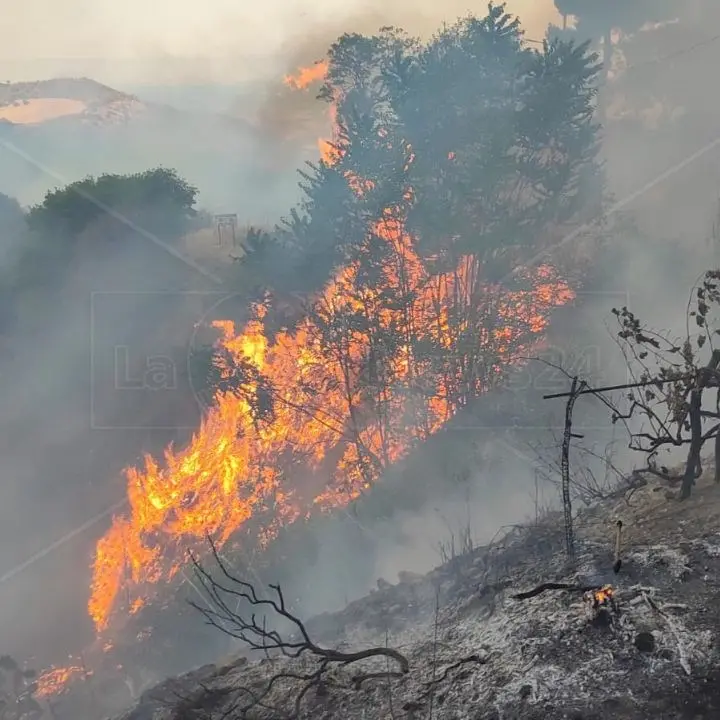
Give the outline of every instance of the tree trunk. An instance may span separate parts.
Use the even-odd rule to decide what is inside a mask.
[[[610,27],[603,33],[602,46],[603,53],[602,64],[602,70],[600,74],[599,83],[598,105],[597,110],[598,120],[602,123],[606,121],[607,108],[609,101],[609,95],[608,80],[611,67],[613,53],[612,38],[612,28]]]
[[[711,375],[715,374],[720,364],[720,350],[714,350],[707,366],[699,371],[696,383],[696,387],[692,390],[690,399],[689,418],[691,433],[691,441],[681,487],[679,499],[684,500],[690,497],[695,481],[701,473],[701,460],[700,455],[703,443],[701,410],[702,406],[702,397],[703,391],[707,385]],[[718,450],[718,441],[716,437],[716,455]],[[716,466],[716,481],[718,476]],[[716,380],[713,384],[717,384]]]
[[[700,383],[691,393],[689,417],[691,432],[691,441],[681,488],[679,499],[684,500],[690,497],[692,488],[699,474],[700,464],[700,454],[702,447],[702,420],[701,416],[702,390]]]

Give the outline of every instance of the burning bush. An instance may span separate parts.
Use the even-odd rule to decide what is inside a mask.
[[[144,467],[127,470],[130,513],[117,519],[98,544],[89,610],[99,630],[106,628],[120,596],[131,610],[139,609],[155,584],[179,573],[186,551],[210,534],[221,549],[241,528],[248,542],[266,545],[283,525],[350,503],[374,484],[386,469],[484,392],[502,383],[508,367],[533,346],[546,328],[552,309],[573,299],[576,280],[547,251],[550,243],[597,200],[597,128],[592,119],[596,60],[585,47],[556,42],[534,51],[524,47],[519,22],[492,5],[487,18],[467,18],[443,30],[427,46],[392,29],[372,37],[342,36],[310,79],[327,73],[321,95],[333,104],[334,135],[321,161],[301,174],[304,201],[275,232],[252,244],[240,270],[242,279],[254,278],[257,292],[254,319],[238,332],[231,322],[216,323],[221,334],[215,359],[219,382],[212,407],[186,449],[168,448],[162,463],[148,456]],[[301,309],[290,322],[278,312],[278,298],[292,295]]]

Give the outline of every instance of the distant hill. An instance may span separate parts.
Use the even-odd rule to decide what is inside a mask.
[[[87,78],[58,78],[44,81],[0,84],[0,192],[18,198],[23,205],[38,202],[48,190],[90,175],[137,172],[155,166],[173,167],[190,182],[199,187],[201,204],[219,212],[237,212],[251,222],[262,222],[285,210],[295,199],[296,181],[292,170],[299,163],[290,157],[285,168],[281,158],[271,155],[272,143],[256,126],[244,119],[207,111],[200,102],[194,111],[177,109],[167,104],[145,101]]]

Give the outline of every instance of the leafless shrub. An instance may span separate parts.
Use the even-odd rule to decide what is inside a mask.
[[[322,647],[311,638],[305,625],[287,606],[281,587],[270,584],[271,595],[261,598],[253,585],[234,575],[220,556],[212,540],[208,539],[214,562],[220,572],[220,578],[214,577],[195,556],[191,557],[197,579],[206,597],[206,604],[191,602],[192,606],[203,615],[209,624],[243,643],[250,649],[261,651],[271,658],[283,657],[307,661],[300,670],[285,670],[275,673],[261,688],[245,687],[234,689],[232,701],[223,717],[249,718],[252,711],[265,710],[288,720],[299,718],[303,701],[313,689],[319,696],[326,695],[337,681],[329,676],[331,667],[346,667],[357,662],[382,657],[397,668],[393,671],[389,669],[379,673],[361,674],[352,677],[352,687],[358,688],[367,679],[380,677],[390,679],[408,674],[410,668],[407,657],[391,647],[374,647],[354,652],[348,652]],[[279,683],[289,687],[285,696],[291,699],[291,708],[276,708],[269,705],[271,693]],[[286,636],[271,627],[281,621],[293,628]]]

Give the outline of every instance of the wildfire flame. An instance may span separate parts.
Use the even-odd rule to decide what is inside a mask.
[[[596,606],[601,607],[609,603],[614,598],[615,592],[611,585],[607,585],[593,592],[592,597]]]
[[[328,69],[328,64],[326,60],[316,62],[313,66],[305,68],[300,68],[296,74],[292,75],[286,75],[283,82],[289,87],[298,90],[302,90],[306,89],[315,82],[325,79]]]
[[[38,677],[36,695],[39,697],[46,697],[55,696],[65,691],[71,682],[75,680],[85,679],[90,673],[81,667],[72,665],[50,669],[44,672]]]
[[[259,423],[247,395],[220,390],[186,449],[166,448],[162,464],[146,455],[143,467],[126,469],[129,514],[114,518],[110,529],[97,544],[88,610],[99,632],[107,628],[112,614],[121,603],[129,613],[138,611],[158,583],[171,579],[183,568],[185,549],[211,534],[220,548],[253,519],[253,532],[261,546],[274,538],[280,528],[319,512],[347,505],[378,479],[384,469],[442,426],[458,410],[451,389],[456,381],[451,372],[436,378],[413,354],[410,341],[390,360],[388,388],[381,399],[382,414],[372,415],[356,380],[370,351],[370,337],[349,329],[342,359],[324,346],[321,326],[360,310],[385,328],[402,327],[416,339],[447,349],[461,342],[463,329],[450,321],[453,304],[472,301],[468,291],[473,265],[470,258],[461,258],[457,266],[445,274],[430,274],[395,208],[386,208],[371,233],[390,247],[375,290],[358,291],[360,266],[352,263],[338,272],[313,302],[311,313],[292,330],[279,331],[272,341],[264,334],[262,311],[239,332],[229,320],[213,323],[221,334],[218,343],[234,361],[252,365],[273,388],[273,418]],[[516,361],[519,340],[544,332],[551,309],[574,298],[573,290],[547,264],[528,273],[532,289],[513,292],[488,286],[486,292],[496,300],[487,312],[494,319],[480,340],[492,344],[502,365]],[[291,87],[301,87],[326,75],[328,63],[320,63],[285,80]],[[412,297],[409,308],[389,309],[382,297]],[[363,181],[348,176],[351,187],[362,193]],[[292,465],[293,483],[284,473]],[[298,466],[307,470],[298,481]],[[381,468],[370,460],[381,457]]]
[[[283,82],[289,87],[298,90],[304,90],[314,83],[325,80],[329,68],[328,61],[319,61],[309,67],[301,68],[293,75],[286,75]],[[321,138],[318,141],[318,147],[321,159],[331,165],[339,159],[337,150],[334,146],[332,141]],[[329,107],[329,120],[333,129],[337,128],[337,114],[336,103],[332,103]]]

